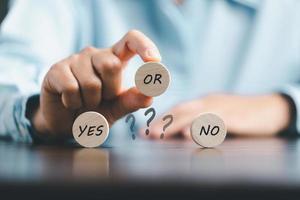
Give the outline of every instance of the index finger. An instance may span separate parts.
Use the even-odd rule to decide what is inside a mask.
[[[141,57],[144,62],[154,61],[158,61],[158,63],[161,59],[161,57],[158,49],[156,46],[149,38],[139,31],[136,30],[132,30],[127,33],[123,38],[112,47],[113,53],[121,59],[121,60],[125,62],[127,61],[136,54],[137,54]]]

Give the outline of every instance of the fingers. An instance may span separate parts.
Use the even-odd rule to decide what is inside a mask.
[[[121,92],[122,77],[122,73],[124,65],[116,55],[115,56],[111,50],[112,49],[103,49],[105,50],[100,50],[95,54],[92,57],[92,63],[96,71],[101,77],[101,79],[103,83],[102,87],[103,89],[103,98],[106,99],[112,99],[119,95]]]
[[[175,122],[173,122],[171,127],[170,125],[167,130],[164,133],[164,138],[167,139],[172,138],[175,136],[179,135],[183,136],[183,138],[188,140],[191,138],[190,133],[190,127],[189,125],[183,126],[184,125],[180,126],[173,124]],[[156,121],[150,126],[149,131],[150,129],[150,133],[147,137],[145,134],[145,128],[143,128],[140,132],[140,133],[143,138],[156,139],[161,139],[161,135],[163,132],[163,127],[165,124],[165,123],[158,121]],[[181,122],[180,124],[182,124]]]
[[[145,61],[159,61],[161,58],[158,49],[152,41],[139,31],[130,31],[117,43],[112,48],[104,49],[98,49],[91,47],[86,48],[79,53],[75,54],[64,60],[54,65],[48,73],[45,79],[45,89],[52,93],[61,95],[61,100],[64,106],[69,109],[78,109],[82,107],[89,109],[97,109],[103,100],[112,100],[116,105],[112,108],[114,119],[118,117],[143,107],[145,107],[150,104],[152,99],[143,95],[133,88],[127,91],[123,92],[121,87],[122,79],[122,71],[128,60],[137,53]]]
[[[104,104],[98,109],[102,110],[106,110],[106,116],[108,117],[108,121],[112,124],[115,121],[129,113],[133,112],[141,108],[149,107],[152,103],[152,97],[150,97],[146,96],[141,93],[135,87],[127,90],[123,92],[119,95],[117,99],[116,99],[110,104]]]
[[[48,72],[44,80],[43,89],[50,95],[47,95],[49,101],[51,97],[51,93],[55,98],[57,95],[61,95],[61,100],[64,106],[65,107],[69,109],[76,109],[81,107],[82,105],[81,94],[80,95],[79,85],[71,70],[67,61],[63,61],[59,63],[52,66],[50,70]]]
[[[189,138],[189,129],[185,127],[189,127],[193,119],[198,115],[199,111],[199,105],[198,101],[191,101],[193,102],[184,103],[180,105],[175,106],[175,107],[166,113],[173,115],[174,120],[171,126],[169,126],[166,130],[164,134],[164,138],[171,138],[175,136],[176,135],[180,134],[186,138]],[[159,118],[153,122],[152,123],[150,127],[150,133],[148,137],[148,138],[153,139],[159,139],[161,135],[165,122],[162,121],[161,118]],[[142,131],[141,134],[145,134]]]
[[[86,53],[85,49],[82,53],[73,55],[69,58],[70,60],[70,64],[71,72],[72,70],[74,76],[78,82],[83,103],[84,107],[88,109],[94,109],[99,105],[101,101],[102,91],[102,83],[100,79],[97,75],[92,65],[91,58],[91,54]]]
[[[146,62],[151,61],[160,61],[161,57],[157,47],[156,46],[151,40],[142,33],[141,32],[136,30],[132,30],[127,33],[123,38],[112,47],[112,50],[116,56],[118,56],[121,60],[125,62],[127,61],[136,54],[138,54],[142,59],[142,60]]]
[[[168,127],[164,134],[164,138],[170,138],[180,133],[181,129],[189,123],[189,121],[186,121],[184,117],[183,118],[174,111],[171,111],[167,113],[171,113],[174,117],[175,115],[174,120],[171,126]],[[150,131],[149,138],[154,139],[159,139],[163,129],[163,127],[165,124],[161,119],[160,117],[159,119],[154,121],[151,126],[150,129]],[[179,118],[178,118],[175,116],[180,116]]]
[[[157,120],[151,124],[150,129],[150,134],[148,135],[149,139],[160,139],[161,135],[163,132],[163,126],[166,124],[161,120]],[[175,119],[171,126],[168,127],[164,133],[164,138],[166,139],[171,138],[180,133],[180,131],[182,127],[177,125]]]
[[[185,127],[179,132],[182,134],[186,140],[190,140],[191,138],[191,136],[190,125]]]
[[[100,78],[95,71],[92,65],[91,58],[93,49],[84,50],[78,54],[75,54],[60,62],[51,67],[45,78],[44,88],[54,94],[61,94],[61,100],[65,108],[73,110],[78,109],[83,107],[88,110],[94,109],[99,105],[101,101],[102,87],[102,83]]]

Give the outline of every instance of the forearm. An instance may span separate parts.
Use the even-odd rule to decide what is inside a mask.
[[[235,135],[254,136],[270,136],[275,135],[283,131],[288,129],[291,124],[293,120],[293,113],[294,107],[291,101],[286,96],[276,93],[272,94],[260,96],[246,97],[241,97],[241,104],[239,107],[240,111],[237,110],[235,115],[226,114],[228,122],[228,128],[229,132]]]
[[[293,123],[294,119],[293,113],[296,111],[290,98],[279,93],[270,94],[253,96],[247,95],[248,96],[227,94],[215,94],[204,97],[188,102],[182,103],[169,110],[167,113],[171,114],[176,117],[176,123],[173,123],[165,135],[169,138],[178,133],[183,134],[186,138],[190,138],[190,126],[193,120],[201,113],[214,113],[220,116],[224,121],[227,127],[228,133],[237,136],[273,136],[286,130]],[[161,133],[159,128],[163,126],[161,121],[159,120],[152,123],[150,138],[159,138]]]

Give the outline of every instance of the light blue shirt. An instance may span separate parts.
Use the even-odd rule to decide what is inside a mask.
[[[9,137],[16,141],[32,142],[31,125],[25,115],[27,98],[39,92],[43,77],[52,64],[90,45],[100,48],[109,47],[119,40],[126,32],[132,29],[137,29],[143,32],[156,43],[162,55],[162,61],[170,70],[172,77],[172,82],[168,91],[154,100],[153,106],[158,113],[162,113],[174,105],[180,102],[198,98],[209,93],[220,92],[227,92],[239,94],[261,94],[280,91],[290,95],[298,108],[300,103],[300,0],[187,0],[181,5],[175,5],[174,1],[168,0],[53,0],[45,1],[33,0],[19,0],[12,3],[8,14],[1,26],[0,35],[0,135]],[[137,56],[129,64],[124,75],[124,86],[134,86],[134,73],[142,62]],[[146,121],[142,111],[136,113],[139,125],[144,125]],[[125,125],[124,120],[120,120],[113,126],[113,130]],[[297,118],[297,127],[300,132],[300,118]],[[296,110],[299,117],[300,109]]]

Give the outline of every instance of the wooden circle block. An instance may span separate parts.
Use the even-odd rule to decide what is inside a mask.
[[[109,134],[109,125],[105,117],[99,113],[93,111],[89,111],[81,114],[76,118],[73,124],[72,130],[74,139],[78,142],[81,146],[91,148],[99,146],[104,143],[107,138]]]
[[[199,116],[192,122],[191,129],[191,136],[194,141],[199,145],[205,147],[214,147],[220,145],[224,140],[226,136],[227,132],[226,127],[224,122],[218,115],[211,113],[204,113]]]
[[[135,75],[135,84],[139,91],[144,94],[144,95],[153,97],[158,96],[165,92],[167,89],[170,83],[170,74],[166,67],[162,64],[158,62],[148,62],[144,64],[137,70],[137,71]]]

